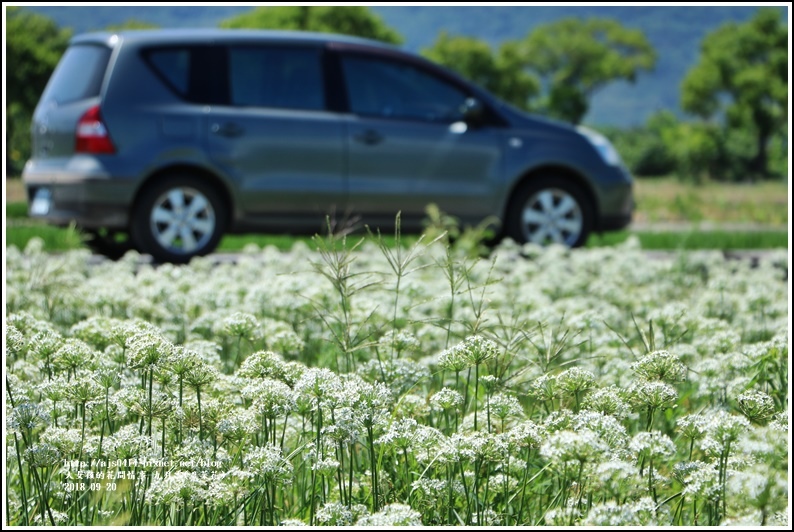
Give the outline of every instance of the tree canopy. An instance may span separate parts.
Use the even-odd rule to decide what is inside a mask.
[[[442,32],[433,46],[423,51],[425,56],[458,72],[489,90],[501,98],[524,109],[537,111],[573,123],[579,123],[588,111],[590,99],[595,91],[609,83],[618,80],[634,81],[640,70],[654,68],[656,53],[641,31],[624,28],[618,21],[610,19],[594,19],[584,20],[569,18],[537,27],[522,40],[507,40],[495,52],[486,42],[469,37],[451,36]]]
[[[24,109],[32,111],[52,72],[68,43],[70,32],[60,28],[50,18],[16,7],[8,7],[6,17],[6,65],[7,81],[6,92],[7,102],[21,105]]]
[[[768,174],[767,145],[775,134],[786,128],[788,112],[788,31],[778,9],[761,8],[753,19],[744,24],[728,23],[707,35],[702,43],[700,60],[688,73],[682,84],[682,108],[705,119],[715,119],[722,122],[727,130],[753,131],[755,139],[754,155],[749,162],[748,169],[759,176]]]
[[[220,26],[226,28],[254,28],[311,31],[343,34],[378,40],[393,44],[402,44],[402,36],[386,24],[366,6],[278,6],[274,7],[260,7],[221,22]]]
[[[9,6],[6,12],[6,155],[7,171],[19,173],[29,153],[30,137],[28,128],[32,114],[53,70],[67,46],[71,33],[67,30],[59,28],[54,21],[49,18],[18,7]]]
[[[134,30],[159,29],[158,25],[148,22],[136,19],[128,19],[122,23],[109,25],[106,29],[109,31]]]
[[[453,70],[508,102],[526,110],[532,109],[531,101],[539,92],[540,85],[537,78],[523,69],[522,62],[515,43],[505,42],[495,54],[489,44],[479,39],[461,36],[451,36],[442,31],[433,46],[422,51],[424,56]]]
[[[527,66],[541,77],[548,93],[547,106],[551,114],[574,123],[580,122],[588,110],[589,100],[598,89],[615,80],[634,82],[640,70],[651,70],[655,65],[656,53],[642,32],[624,27],[617,20],[598,18],[586,19],[567,18],[538,27],[521,42],[521,54]]]

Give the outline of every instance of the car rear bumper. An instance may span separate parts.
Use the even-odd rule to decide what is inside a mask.
[[[22,175],[28,199],[28,213],[31,218],[62,226],[73,223],[82,228],[91,229],[105,228],[112,229],[126,229],[129,219],[129,206],[134,193],[134,187],[132,182],[111,177],[102,171],[87,171],[73,172],[28,162]]]

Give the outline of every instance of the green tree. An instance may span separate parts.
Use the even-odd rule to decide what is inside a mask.
[[[18,175],[30,153],[30,123],[33,111],[50,76],[68,43],[70,32],[59,28],[52,20],[19,7],[6,7],[6,156],[7,172],[13,175]]]
[[[258,28],[326,32],[350,35],[378,40],[393,44],[400,44],[403,38],[394,30],[390,28],[366,6],[280,6],[278,7],[260,7],[221,22],[220,26],[226,28]]]
[[[739,130],[752,131],[755,145],[752,149],[753,154],[745,165],[753,175],[768,176],[768,146],[771,139],[786,129],[788,110],[788,30],[779,10],[772,8],[761,8],[753,18],[744,24],[728,23],[707,35],[701,44],[701,55],[697,64],[689,71],[682,84],[682,105],[684,109],[705,119],[715,119],[724,125],[726,137]]]
[[[723,145],[720,133],[713,125],[693,122],[681,122],[665,129],[661,133],[664,144],[675,158],[679,181],[701,184],[721,174],[724,168],[723,153]]]
[[[135,30],[156,29],[160,27],[155,24],[149,22],[143,21],[136,19],[129,19],[119,24],[109,25],[106,29],[109,31]]]
[[[679,119],[670,111],[659,111],[649,117],[644,125],[625,128],[615,126],[607,127],[600,127],[599,131],[605,135],[612,141],[627,167],[637,177],[658,177],[674,174],[678,168],[678,162],[675,151],[665,141],[670,132],[676,130],[679,126]]]
[[[536,77],[524,70],[522,58],[515,42],[505,42],[495,54],[488,43],[478,39],[461,36],[451,36],[442,31],[433,45],[423,50],[422,54],[429,59],[453,70],[499,97],[527,111],[532,108],[531,100],[539,94],[540,84]]]
[[[639,70],[651,70],[655,65],[656,53],[641,31],[625,28],[616,20],[595,18],[584,20],[568,18],[541,26],[530,32],[521,44],[525,65],[540,75],[547,91],[546,106],[548,114],[578,124],[587,112],[592,95],[600,88],[616,80],[624,80],[634,83]]]

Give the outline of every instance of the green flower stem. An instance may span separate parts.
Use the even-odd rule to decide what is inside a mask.
[[[475,364],[475,392],[473,397],[474,409],[474,431],[476,432],[478,429],[477,417],[478,413],[478,398],[479,386],[478,388],[479,382],[479,364]]]
[[[199,439],[203,441],[203,422],[202,418],[203,418],[201,410],[201,401],[200,386],[196,386],[198,408],[199,424],[200,428],[199,435]]]
[[[466,503],[467,518],[466,519],[466,525],[471,525],[471,500],[463,466],[462,462],[458,462],[459,469],[462,483],[464,490],[464,495]]]
[[[355,466],[354,465],[355,453],[354,446],[350,444],[349,449],[350,458],[349,462],[350,464],[348,474],[348,493],[352,500],[354,473]]]
[[[649,406],[647,410],[648,410],[648,418],[646,428],[646,432],[650,432],[652,427],[655,410],[653,407]]]
[[[370,457],[370,467],[372,482],[372,513],[377,513],[379,506],[378,502],[379,500],[379,495],[378,476],[376,456],[374,445],[374,440],[372,428],[372,424],[367,423],[367,434]]]
[[[526,451],[525,466],[523,478],[520,489],[520,495],[519,506],[516,518],[516,526],[520,525],[523,521],[522,519],[525,500],[526,498],[526,490],[530,466],[531,448],[527,447]]]
[[[28,506],[25,482],[21,456],[18,439],[16,434],[14,431],[14,438],[16,454],[20,475],[19,477],[22,491],[22,506],[25,518],[24,525],[28,526],[30,523],[28,512]],[[7,490],[6,496],[7,498],[11,490]],[[9,478],[7,475],[7,482]]]
[[[336,477],[342,504],[349,506],[350,504],[350,496],[346,493],[344,479],[343,481],[344,473],[344,451],[341,442],[337,444],[336,451],[336,455],[339,460],[339,467],[336,472]]]
[[[316,472],[313,467],[311,470],[311,493],[309,526],[315,526],[315,509],[316,499],[315,495],[316,491]],[[320,407],[318,404],[317,413],[317,424],[315,446],[315,452],[318,460],[320,457],[321,449],[320,442],[322,423],[322,412]]]
[[[179,373],[179,406],[182,410],[183,402],[183,377],[184,377],[183,373]],[[182,441],[182,430],[183,426],[182,415],[179,419],[178,432],[178,442],[181,443]]]
[[[39,505],[41,510],[42,520],[43,524],[46,518],[48,516],[52,526],[56,526],[49,503],[47,491],[35,467],[31,467],[39,496]]]
[[[653,481],[653,455],[649,453],[649,469],[648,467],[649,475],[648,474],[649,491],[651,492],[655,505],[659,506],[658,505],[658,499],[655,487]]]

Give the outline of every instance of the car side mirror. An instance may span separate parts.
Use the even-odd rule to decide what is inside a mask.
[[[483,118],[485,111],[483,103],[475,97],[468,97],[461,106],[461,112],[463,120],[468,124],[473,125],[477,125]]]

